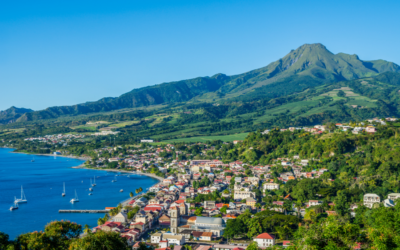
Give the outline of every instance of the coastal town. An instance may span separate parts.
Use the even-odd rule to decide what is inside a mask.
[[[262,249],[273,247],[286,248],[292,244],[285,233],[277,234],[271,231],[254,230],[242,233],[235,232],[236,223],[246,217],[247,223],[251,223],[253,217],[267,212],[269,217],[279,214],[288,220],[300,218],[305,219],[312,217],[324,206],[323,213],[329,216],[338,216],[335,202],[324,199],[302,200],[285,191],[287,186],[296,181],[307,179],[318,179],[334,183],[328,168],[309,169],[319,160],[314,158],[304,158],[299,155],[293,155],[289,157],[272,159],[272,164],[251,164],[248,160],[224,161],[219,157],[212,159],[215,151],[221,148],[241,145],[242,141],[207,143],[154,144],[147,140],[136,147],[129,147],[118,145],[95,149],[83,167],[123,173],[146,175],[159,179],[159,183],[146,190],[136,190],[136,195],[131,192],[131,198],[114,207],[106,207],[107,213],[90,232],[95,233],[100,231],[117,233],[126,240],[133,250],[145,246],[159,250],[198,249],[202,250],[213,249],[246,249],[252,244]],[[385,126],[387,122],[397,121],[395,118],[369,120],[358,124],[336,124],[318,125],[311,127],[265,130],[260,133],[266,136],[270,133],[290,133],[300,130],[308,136],[350,133],[354,135],[377,133],[377,126]],[[381,206],[393,207],[400,193],[391,193],[384,197],[371,193],[365,193],[361,202],[353,202],[348,209],[351,216],[355,218],[357,209],[361,206],[371,209]],[[86,135],[53,135],[40,138],[28,138],[24,140],[60,144],[83,139]],[[61,150],[52,153],[56,155],[66,154]]]

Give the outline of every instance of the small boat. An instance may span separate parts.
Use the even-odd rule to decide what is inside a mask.
[[[120,192],[123,192],[123,189],[121,189]]]
[[[12,211],[18,209],[18,203],[13,203],[15,204],[10,207],[10,211]],[[15,199],[16,201],[16,196]]]
[[[92,185],[93,187],[96,186],[95,180],[96,178],[94,175],[94,181]]]
[[[89,191],[93,191],[93,188],[89,188]]]
[[[30,161],[33,162],[35,161],[33,156],[33,159]]]
[[[117,181],[116,176],[113,181],[112,179],[112,182],[116,182]]]
[[[92,185],[93,187],[92,180],[90,178],[91,188],[90,186],[89,191],[92,191],[93,190]]]
[[[74,198],[69,201],[73,204],[76,202],[79,202],[79,200],[75,189],[75,198]]]
[[[21,198],[19,199],[15,199],[14,203],[18,204],[19,203],[27,203],[27,200],[25,195],[23,191],[23,187],[21,185]]]
[[[91,193],[88,194],[89,196],[93,194]]]
[[[63,198],[66,194],[65,187],[65,181],[63,184],[63,191],[62,196]]]

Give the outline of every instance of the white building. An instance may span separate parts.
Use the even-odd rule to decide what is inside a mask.
[[[155,141],[151,139],[143,139],[139,142],[144,143],[152,143]]]
[[[388,194],[388,199],[389,199],[395,202],[396,200],[400,198],[400,193],[390,193],[392,194]]]
[[[153,233],[155,234],[151,235],[151,243],[154,244],[158,244],[162,239],[162,233]]]
[[[280,188],[278,183],[271,183],[265,182],[267,183],[263,183],[263,188],[264,192],[267,190],[276,190]]]
[[[234,199],[237,200],[242,200],[250,197],[255,198],[256,196],[254,192],[244,190],[244,191],[239,190],[235,190],[234,193]]]
[[[275,245],[275,236],[267,233],[263,233],[254,238],[255,243],[256,241],[258,245],[258,247],[263,248],[270,247]]]
[[[380,197],[378,195],[374,194],[365,194],[364,197],[363,202],[364,206],[371,208],[372,208],[374,203],[380,203]]]
[[[113,220],[115,221],[113,222],[119,222],[124,223],[128,222],[128,219],[126,214],[121,212],[119,213],[115,216]]]

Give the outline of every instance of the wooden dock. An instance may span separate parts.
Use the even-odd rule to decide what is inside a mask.
[[[59,213],[107,213],[110,211],[108,210],[59,210]]]

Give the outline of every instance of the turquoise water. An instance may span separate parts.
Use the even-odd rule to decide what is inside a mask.
[[[118,205],[119,202],[129,198],[129,192],[141,187],[145,190],[158,182],[158,180],[142,175],[129,175],[125,174],[115,177],[116,173],[96,170],[78,169],[70,168],[82,164],[83,160],[52,156],[35,156],[32,163],[32,155],[11,153],[11,149],[0,149],[0,231],[7,233],[12,240],[21,233],[43,230],[45,225],[52,220],[70,220],[83,225],[87,224],[91,227],[97,226],[97,219],[105,214],[74,214],[58,213],[58,209],[101,209]],[[8,210],[13,203],[15,195],[18,199],[21,195],[21,184],[24,190],[28,203],[18,205],[19,209],[12,211]],[[96,185],[91,196],[89,196],[90,178],[94,179],[96,175]],[[79,202],[74,204],[69,202],[75,195],[75,189],[79,198]],[[62,198],[63,182],[66,186],[66,196]],[[113,178],[117,178],[117,182],[112,182]],[[122,194],[119,189],[125,190]]]

